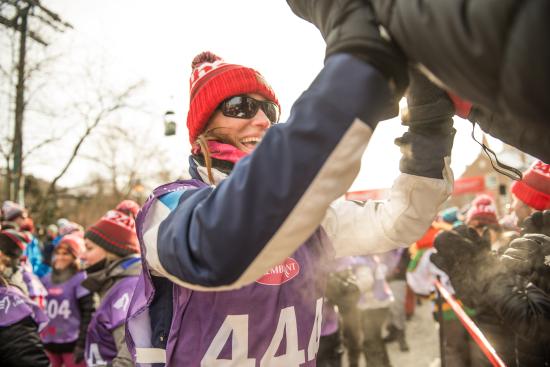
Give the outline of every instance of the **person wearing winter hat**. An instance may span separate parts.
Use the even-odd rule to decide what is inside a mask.
[[[83,236],[83,228],[80,224],[70,221],[65,218],[61,218],[57,220],[57,225],[51,224],[48,228],[51,226],[55,226],[57,230],[55,235],[44,247],[44,262],[51,262],[51,258],[53,254],[54,249],[60,242],[64,236],[75,233],[80,234],[78,235]]]
[[[87,277],[82,283],[83,287],[98,295],[100,300],[98,307],[89,324],[86,337],[85,356],[87,365],[92,366],[109,364],[115,366],[133,366],[132,360],[125,342],[125,322],[129,303],[138,280],[137,276],[141,271],[138,240],[136,235],[134,218],[117,210],[110,210],[101,218],[87,229],[84,235],[85,243],[85,249],[82,258],[86,266]]]
[[[27,210],[17,203],[10,201],[5,201],[2,205],[2,229],[14,229],[21,232],[25,232],[29,240],[25,249],[24,255],[26,258],[28,263],[32,268],[33,273],[40,277],[41,277],[48,273],[50,270],[49,266],[43,262],[42,246],[34,233],[35,230],[33,221],[30,217]]]
[[[47,317],[37,304],[31,300],[16,286],[0,272],[0,359],[2,366],[9,367],[48,367],[50,364],[39,336],[39,330],[45,326],[48,321]],[[2,256],[3,251],[6,250],[5,245],[9,246],[0,239],[1,246],[4,250],[0,250],[0,269],[4,268]],[[5,235],[0,235],[1,239]]]
[[[28,245],[30,238],[27,232],[23,232],[12,229],[0,230],[0,271],[3,275],[10,283],[18,288],[33,301],[37,303],[40,307],[44,307],[44,299],[47,294],[47,292],[40,280],[33,272],[31,267],[24,255],[25,250]]]
[[[530,168],[523,173],[523,177],[521,181],[516,181],[512,184],[511,189],[513,200],[511,207],[517,220],[517,225],[521,226],[525,219],[536,211],[542,211],[550,208],[550,165],[538,160],[533,163]]]
[[[487,240],[493,245],[499,241],[502,231],[493,198],[486,194],[480,194],[474,198],[466,214],[465,224],[469,227],[474,228],[480,236],[487,236]]]
[[[71,234],[64,237],[55,249],[52,263],[53,271],[41,279],[48,292],[45,309],[50,320],[47,327],[40,334],[51,363],[52,367],[71,366],[85,366],[83,355],[87,328],[94,310],[94,302],[92,293],[81,286],[81,282],[86,278],[86,273],[80,269],[80,257],[85,250],[84,239],[77,234]]]
[[[464,217],[463,216],[460,212],[459,208],[457,207],[451,207],[445,209],[439,213],[439,218],[440,216],[441,220],[453,226],[457,226],[463,224]]]
[[[190,101],[187,123],[192,148],[189,169],[192,179],[176,181],[157,188],[137,216],[137,231],[141,243],[144,269],[129,311],[127,343],[137,363],[165,363],[169,366],[206,366],[221,363],[243,366],[266,365],[315,366],[320,332],[324,289],[328,271],[323,265],[337,256],[383,252],[415,240],[422,235],[450,193],[451,173],[443,158],[448,155],[449,139],[423,140],[416,135],[407,135],[408,144],[401,162],[403,173],[395,182],[389,202],[360,205],[349,201],[332,202],[346,192],[357,173],[361,157],[377,121],[383,118],[390,96],[386,79],[364,62],[346,53],[328,57],[324,68],[310,87],[294,105],[287,123],[279,124],[279,102],[273,90],[259,72],[249,67],[226,62],[211,52],[203,52],[193,59],[190,83]],[[286,334],[286,352],[278,354],[279,346]],[[423,154],[429,151],[429,159],[418,159]],[[232,352],[225,346],[232,342]]]
[[[54,241],[58,235],[58,228],[56,224],[51,224],[47,226],[46,231],[45,239],[44,241],[43,260],[46,265],[51,266],[51,262],[53,254],[55,248]]]
[[[466,214],[465,223],[469,226],[476,229],[489,226],[498,227],[498,220],[493,198],[485,194],[481,194],[476,197],[472,202],[470,207]]]
[[[17,230],[23,224],[28,215],[26,209],[20,205],[12,201],[7,200],[3,202],[1,209],[3,227],[10,226],[7,222],[12,222],[17,226]]]
[[[139,204],[132,200],[127,199],[122,201],[115,207],[115,210],[119,211],[133,217],[135,219],[140,209],[140,208]]]
[[[0,231],[0,271],[5,279],[6,279],[13,285],[19,288],[28,295],[28,289],[21,272],[21,257],[25,248],[28,239],[21,233],[12,229],[8,229]]]

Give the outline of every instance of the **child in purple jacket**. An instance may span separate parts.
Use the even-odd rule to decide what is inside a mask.
[[[85,248],[82,233],[78,234],[71,234],[64,236],[54,251],[52,262],[52,272],[41,279],[48,292],[45,305],[45,310],[50,320],[47,327],[41,333],[41,338],[53,367],[62,367],[85,366],[83,355],[87,328],[94,309],[93,295],[80,284],[86,277],[86,273],[80,270],[80,257]]]

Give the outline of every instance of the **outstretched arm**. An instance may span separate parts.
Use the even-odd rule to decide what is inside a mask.
[[[377,123],[392,97],[387,79],[370,65],[347,54],[337,54],[328,58],[324,68],[312,84],[293,106],[288,122],[271,128],[253,154],[241,160],[235,167],[231,175],[218,186],[192,189],[182,192],[170,203],[162,203],[162,197],[140,221],[144,223],[138,231],[145,244],[147,264],[154,272],[167,277],[178,284],[194,289],[221,289],[236,288],[252,282],[295,251],[318,227],[332,201],[346,192],[357,174],[363,152]]]
[[[327,231],[333,242],[338,256],[378,253],[388,251],[399,246],[407,246],[421,238],[430,225],[452,191],[453,176],[449,165],[455,130],[452,128],[454,108],[446,93],[434,85],[418,72],[412,71],[410,75],[411,82],[407,94],[408,110],[403,115],[403,121],[410,129],[400,138],[395,141],[401,147],[402,157],[400,163],[401,174],[394,183],[388,200],[381,202],[368,202],[361,206],[349,201],[342,201],[334,203],[328,213],[324,223]]]

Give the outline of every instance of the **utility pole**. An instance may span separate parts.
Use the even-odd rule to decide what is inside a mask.
[[[9,168],[9,159],[8,164],[6,178],[7,182],[6,187],[6,196],[10,199],[24,205],[24,185],[23,162],[23,131],[25,104],[25,73],[27,42],[27,36],[44,46],[48,45],[38,33],[28,29],[29,16],[41,23],[47,25],[55,30],[60,32],[73,27],[68,23],[63,21],[57,14],[46,8],[37,0],[0,0],[0,24],[13,29],[19,32],[20,36],[17,71],[18,74],[16,87],[15,110],[13,143],[11,152],[13,165]]]
[[[20,34],[19,57],[17,70],[18,76],[16,88],[15,117],[13,143],[12,151],[13,159],[13,165],[12,172],[13,172],[12,191],[13,195],[12,200],[19,202],[22,205],[24,205],[24,179],[22,167],[23,127],[24,102],[25,82],[25,68],[26,46],[27,32],[28,16],[30,9],[30,5],[20,10],[18,17],[20,21]]]

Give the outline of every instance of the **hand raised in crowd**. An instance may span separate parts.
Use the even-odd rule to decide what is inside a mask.
[[[457,296],[466,304],[470,306],[475,306],[478,294],[483,291],[488,282],[492,280],[496,273],[502,271],[503,266],[498,266],[498,259],[490,252],[490,243],[488,239],[488,231],[482,237],[473,229],[464,225],[455,228],[453,231],[446,231],[442,232],[435,238],[434,245],[437,251],[430,256],[430,261],[447,274],[455,291]]]
[[[476,264],[484,256],[490,251],[490,244],[486,236],[481,237],[475,230],[464,225],[460,225],[451,231],[440,232],[435,239],[434,246],[438,252],[431,255],[430,260],[443,271],[450,275],[463,272],[468,268]]]
[[[395,139],[395,144],[399,146],[403,156],[400,162],[400,170],[405,173],[435,178],[442,179],[445,162],[440,158],[450,156],[455,133],[452,118],[455,112],[454,106],[445,92],[435,85],[417,70],[411,68],[409,72],[410,84],[406,94],[407,102],[407,108],[402,115],[403,124],[409,126],[409,130],[402,137]]]
[[[521,237],[512,241],[509,247],[500,258],[506,267],[520,275],[526,276],[530,276],[534,273],[541,275],[546,275],[550,274],[550,237],[543,234],[526,234]]]

